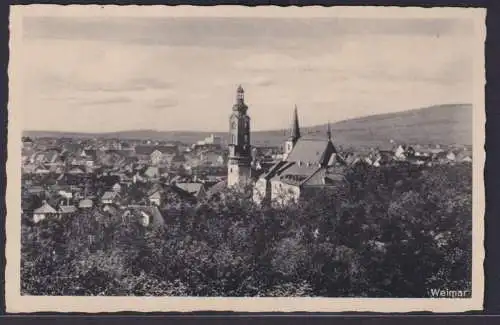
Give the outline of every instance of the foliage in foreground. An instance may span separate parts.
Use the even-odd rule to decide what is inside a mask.
[[[430,288],[445,288],[449,290],[471,290],[472,200],[471,167],[466,164],[428,168],[405,166],[373,168],[359,164],[348,171],[346,185],[322,193],[308,201],[284,207],[271,206],[259,207],[235,193],[227,193],[226,199],[199,203],[166,217],[167,223],[162,229],[145,229],[134,221],[111,218],[94,218],[94,211],[64,220],[31,225],[29,220],[23,220],[22,247],[22,293],[34,295],[180,295],[203,296],[332,296],[385,297],[426,297]]]

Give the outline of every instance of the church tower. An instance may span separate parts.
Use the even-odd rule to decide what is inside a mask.
[[[250,118],[247,114],[248,107],[245,103],[244,98],[244,91],[241,85],[237,89],[236,98],[236,102],[233,106],[230,118],[230,132],[228,166],[228,187],[241,186],[247,185],[251,180],[251,162],[252,158],[251,154],[250,137]]]
[[[283,156],[283,160],[286,160],[288,156],[297,142],[301,136],[300,131],[298,116],[297,106],[295,106],[294,111],[293,119],[291,128],[291,132],[289,138],[286,140],[285,145],[284,155]]]

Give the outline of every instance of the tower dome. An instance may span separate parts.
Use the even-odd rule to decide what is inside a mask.
[[[240,85],[239,85],[236,91],[236,102],[233,107],[233,111],[235,111],[239,112],[245,115],[248,109],[247,105],[245,104],[244,97],[244,90],[242,86]]]

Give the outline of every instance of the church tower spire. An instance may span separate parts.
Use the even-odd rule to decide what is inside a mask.
[[[296,105],[295,104],[294,109],[293,121],[292,124],[291,133],[290,137],[296,142],[300,137],[301,136],[300,131],[298,115],[298,110]]]
[[[301,136],[299,123],[298,112],[297,106],[295,104],[294,109],[292,123],[291,129],[290,136],[285,143],[285,148],[284,152],[283,159],[286,160],[288,156]]]
[[[228,178],[227,182],[229,187],[238,186],[243,186],[249,183],[251,179],[251,161],[250,128],[250,118],[247,114],[248,107],[245,103],[243,86],[239,85],[236,91],[236,101],[232,109],[232,113],[229,120],[230,124],[230,130],[228,169]]]

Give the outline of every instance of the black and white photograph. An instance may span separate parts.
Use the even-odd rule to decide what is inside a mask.
[[[252,311],[462,311],[483,309],[484,138],[484,10],[461,8],[381,8],[359,7],[301,8],[217,6],[213,7],[35,5],[12,7],[9,76],[9,122],[6,311],[182,311],[205,310]]]

